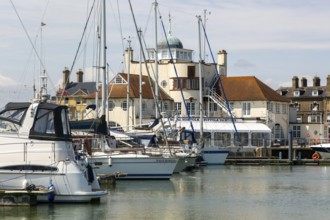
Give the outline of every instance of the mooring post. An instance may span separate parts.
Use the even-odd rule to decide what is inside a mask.
[[[292,164],[293,157],[292,156],[293,148],[292,144],[293,146],[292,135],[292,131],[290,128],[289,133],[289,144],[288,155],[289,163]]]

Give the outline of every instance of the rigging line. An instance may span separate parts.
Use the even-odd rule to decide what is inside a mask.
[[[41,21],[43,21],[45,16],[46,12],[47,11],[50,0],[48,0],[46,4],[46,6],[44,10],[43,14],[41,18]],[[26,77],[26,72],[24,71],[22,71],[21,76],[23,77],[20,77],[20,81],[23,83],[25,81]],[[37,33],[35,37],[34,44],[35,46],[36,44],[36,42],[41,29],[38,27]],[[32,49],[29,56],[26,66],[28,66],[28,64],[30,60],[30,58],[33,52],[33,49]],[[18,93],[18,95],[20,95],[22,90],[22,87],[20,87]],[[25,69],[28,67],[24,68]]]
[[[143,58],[145,65],[146,70],[148,74],[148,78],[152,93],[156,106],[161,123],[163,132],[164,132],[165,139],[165,143],[168,148],[170,152],[170,154],[172,154],[168,144],[167,135],[167,131],[166,133],[164,122],[161,116],[161,113],[159,108],[158,101],[155,97],[154,87],[152,83],[151,78],[147,64],[146,59],[146,58],[145,54],[143,50],[141,50],[142,52]],[[133,19],[136,32],[137,33],[139,31],[136,23],[135,14],[134,16],[132,5],[130,0],[128,0],[130,7],[131,12]],[[142,42],[139,34],[136,35],[138,35],[139,43],[141,48],[143,48]]]
[[[46,74],[48,75],[48,74],[45,67],[43,62],[37,51],[35,46],[32,41],[24,24],[12,0],[10,0],[10,1],[17,16],[21,24],[26,35],[27,36],[30,43],[39,61],[41,65],[45,71]]]
[[[85,25],[82,36],[81,37],[76,53],[71,67],[70,69],[69,76],[67,79],[67,81],[65,83],[65,87],[68,83],[70,76],[70,75],[72,71],[78,55],[80,47],[81,47],[82,42],[85,35],[86,29],[87,31],[87,26],[89,22],[90,18],[94,8],[95,2],[95,0],[94,1],[92,5],[91,9],[86,22]],[[63,99],[64,93],[63,91],[59,100],[60,102]],[[63,88],[64,91],[66,89],[64,88]]]
[[[230,107],[229,103],[226,96],[225,90],[224,90],[220,75],[217,67],[216,64],[213,53],[211,49],[211,48],[208,37],[206,33],[205,27],[204,26],[202,22],[201,21],[201,26],[202,26],[206,41],[209,48],[209,51],[211,55],[214,67],[215,67],[216,73],[218,77],[216,81],[217,82],[219,82],[220,88],[222,93],[223,93],[227,108],[230,114],[230,117],[236,133],[238,138],[238,141],[241,142],[239,133],[238,132],[235,123]],[[215,82],[213,86],[211,89],[213,89],[216,84]]]
[[[163,21],[161,16],[160,15],[161,25],[162,23],[163,33],[164,33],[167,44],[167,48],[168,47],[171,59],[170,58],[172,65],[173,65],[176,76],[178,82],[178,86],[180,90],[181,95],[184,105],[185,109],[188,110],[186,101],[185,101],[183,92],[182,90],[180,81],[178,75],[175,63],[174,62],[172,52],[170,48],[170,47],[166,33],[166,32]],[[190,115],[191,107],[190,105],[190,111],[187,111],[188,120],[190,121],[190,125],[192,129],[193,133],[194,132],[194,128],[192,123]]]
[[[114,16],[114,20],[116,24],[119,28],[120,37],[121,43],[121,60],[118,66],[118,69],[123,69],[122,68],[123,63],[124,65],[125,59],[125,41],[123,35],[122,23],[120,9],[118,0],[117,1],[117,8],[118,20],[116,16]],[[113,15],[115,15],[115,9],[114,8],[110,0],[109,3],[111,10],[113,13]],[[123,70],[119,70],[121,71]]]
[[[123,32],[122,28],[121,15],[120,13],[119,4],[118,0],[117,1],[117,10],[119,22],[120,34],[122,40],[123,38]],[[124,54],[125,49],[124,44],[123,42],[125,41],[122,41],[122,51]]]

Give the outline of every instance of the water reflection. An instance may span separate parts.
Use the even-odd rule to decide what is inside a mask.
[[[40,219],[136,219],[267,219],[327,219],[329,214],[328,207],[328,200],[330,177],[328,167],[312,166],[209,166],[191,172],[174,175],[170,181],[118,181],[114,187],[108,185],[109,195],[99,204],[58,204],[50,205],[44,204],[32,207],[0,207],[0,219],[17,219],[21,220]]]

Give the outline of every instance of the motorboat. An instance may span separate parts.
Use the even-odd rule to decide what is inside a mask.
[[[322,144],[312,145],[310,147],[311,149],[315,151],[315,152],[312,156],[314,160],[323,159],[330,159],[330,143],[320,143]]]
[[[8,103],[0,112],[0,190],[25,189],[52,189],[52,195],[38,195],[37,202],[90,202],[94,200],[98,200],[107,194],[107,190],[101,189],[95,173],[92,168],[88,163],[81,163],[74,149],[68,117],[67,107],[43,101],[32,102]]]

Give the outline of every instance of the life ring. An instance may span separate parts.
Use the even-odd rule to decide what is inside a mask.
[[[84,148],[87,154],[90,155],[91,155],[91,151],[89,139],[87,138],[85,138],[84,141]]]
[[[319,160],[320,158],[320,154],[316,152],[312,155],[312,159],[315,161]]]

